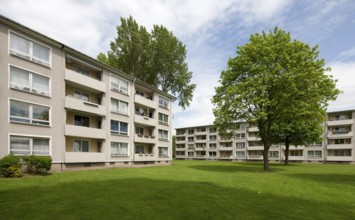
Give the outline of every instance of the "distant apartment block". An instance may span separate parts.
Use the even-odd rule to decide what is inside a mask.
[[[21,155],[50,155],[53,161],[52,170],[58,170],[91,167],[108,167],[142,165],[150,164],[159,165],[170,165],[172,158],[172,96],[126,74],[102,64],[96,60],[46,36],[30,29],[5,17],[0,16],[0,73],[2,74],[0,84],[0,101],[1,105],[0,126],[0,158],[8,154]]]
[[[263,159],[262,153],[263,147],[260,137],[258,135],[258,128],[254,125],[240,122],[240,126],[236,133],[234,138],[228,139],[221,137],[214,128],[210,125],[194,127],[176,128],[176,159],[211,159],[222,160],[245,161],[257,161]],[[289,161],[322,162],[338,162],[355,163],[355,140],[353,134],[354,127],[355,110],[347,111],[327,112],[327,120],[324,124],[323,142],[319,143],[315,143],[308,146],[291,146],[289,150]],[[285,147],[282,145],[272,145],[269,151],[269,161],[283,161],[285,158]]]

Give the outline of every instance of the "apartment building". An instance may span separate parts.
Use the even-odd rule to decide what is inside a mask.
[[[240,123],[239,128],[233,138],[229,139],[220,136],[211,125],[194,127],[176,128],[176,159],[199,159],[243,161],[261,161],[263,158],[262,152],[264,148],[258,135],[258,129],[256,125],[245,123]],[[355,140],[353,136],[355,114],[355,110],[344,110],[344,111],[327,112],[327,120],[324,124],[324,131],[322,143],[315,143],[308,146],[290,146],[289,153],[289,161],[319,162],[338,162],[355,163]],[[283,161],[285,158],[285,147],[282,145],[271,145],[269,152],[269,161]]]
[[[62,170],[91,167],[98,168],[141,165],[149,164],[153,165],[170,165],[172,158],[172,96],[157,89],[116,69],[111,68],[84,54],[46,36],[0,15],[0,71],[2,75],[0,83],[0,101],[1,105],[0,126],[0,158],[11,153],[15,155],[50,155],[53,161],[52,170]]]

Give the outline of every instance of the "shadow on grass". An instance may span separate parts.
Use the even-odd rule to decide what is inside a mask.
[[[188,166],[191,168],[203,171],[222,172],[228,173],[239,172],[250,172],[259,173],[263,172],[263,164],[258,164],[258,166],[251,164],[250,166],[247,164],[237,163],[233,163],[233,165],[198,165]],[[272,165],[270,167],[270,172],[276,172],[282,170]]]
[[[32,187],[0,191],[0,215],[8,219],[298,219],[302,217],[310,219],[351,219],[355,214],[354,207],[348,204],[341,204],[306,200],[297,198],[277,196],[273,194],[265,194],[243,189],[228,188],[207,182],[174,181],[164,180],[155,180],[143,178],[126,179],[91,182],[82,181],[58,184],[54,186],[41,186],[40,182],[37,187]]]
[[[322,182],[320,183],[344,184],[348,185],[355,186],[355,175],[339,174],[287,174],[287,176],[304,179],[313,181]]]

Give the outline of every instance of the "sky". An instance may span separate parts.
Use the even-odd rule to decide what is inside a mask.
[[[325,59],[326,65],[332,69],[328,74],[332,74],[337,81],[337,87],[343,92],[335,102],[329,103],[328,111],[355,109],[355,1],[350,0],[204,0],[59,0],[1,0],[0,14],[18,22],[90,56],[96,58],[97,54],[108,51],[110,42],[116,37],[116,26],[120,25],[120,18],[133,16],[137,23],[146,27],[150,31],[154,24],[161,25],[172,31],[175,36],[186,45],[188,66],[193,75],[192,82],[197,85],[190,107],[184,110],[175,103],[173,105],[173,128],[213,124],[214,119],[211,100],[219,83],[220,72],[227,68],[227,60],[236,56],[236,48],[247,43],[251,34],[272,30],[277,26],[291,33],[292,38],[307,43],[312,46],[319,45],[320,52],[319,57]]]

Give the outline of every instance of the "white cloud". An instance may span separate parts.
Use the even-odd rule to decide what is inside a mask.
[[[332,69],[331,74],[335,77],[333,78],[338,79],[337,88],[343,91],[343,93],[338,97],[336,101],[330,103],[328,109],[331,111],[347,109],[355,109],[355,101],[354,97],[355,93],[355,88],[354,84],[355,80],[355,62],[353,61],[351,62],[337,62],[330,64],[330,65]]]

